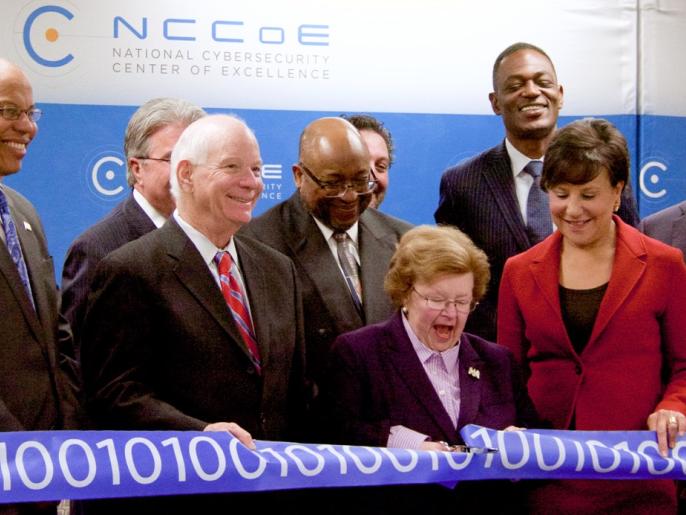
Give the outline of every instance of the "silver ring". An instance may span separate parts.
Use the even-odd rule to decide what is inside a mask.
[[[669,417],[668,422],[669,425],[678,425],[676,417],[672,415],[672,416]]]

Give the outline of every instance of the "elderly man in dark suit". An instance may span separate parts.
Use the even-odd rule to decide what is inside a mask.
[[[0,185],[0,431],[19,431],[61,429],[71,424],[75,401],[71,402],[65,380],[59,369],[58,341],[63,334],[65,344],[70,344],[68,331],[60,332],[58,313],[58,297],[52,260],[49,254],[42,225],[35,210],[28,200],[7,185]],[[29,145],[37,133],[37,121],[42,113],[34,104],[32,88],[25,74],[13,64],[0,58],[0,180],[19,171]],[[56,504],[0,505],[0,514],[56,513]]]
[[[234,116],[214,115],[196,121],[183,132],[172,154],[172,187],[178,208],[164,226],[109,254],[98,267],[84,325],[82,362],[88,409],[100,428],[229,431],[250,447],[254,438],[278,440],[296,438],[302,397],[303,343],[301,298],[292,261],[259,242],[234,236],[238,228],[250,220],[253,208],[263,188],[259,147],[253,132]],[[271,497],[263,494],[248,501],[241,495],[205,498],[137,501],[138,513],[209,513],[245,502],[259,512]],[[123,508],[115,503],[114,513]]]
[[[88,229],[75,240],[68,250],[62,273],[62,312],[70,324],[77,346],[85,311],[87,297],[97,264],[110,252],[164,224],[174,209],[174,203],[169,186],[169,163],[172,150],[181,133],[189,124],[205,115],[202,109],[186,101],[173,98],[155,98],[142,105],[131,118],[126,129],[124,147],[127,163],[127,180],[132,189],[132,194],[119,204],[103,219]]]
[[[666,208],[643,219],[639,225],[639,229],[648,236],[680,249],[686,258],[686,200],[674,205]]]
[[[368,150],[358,131],[347,121],[341,118],[321,118],[306,126],[300,138],[299,162],[292,167],[297,191],[286,201],[274,207],[244,227],[242,233],[257,239],[290,257],[295,263],[303,289],[303,302],[308,308],[305,324],[309,377],[318,384],[324,372],[329,346],[335,337],[344,332],[385,319],[394,310],[383,288],[383,278],[399,237],[410,228],[410,224],[368,208],[374,187],[370,171]]]
[[[540,190],[539,180],[543,157],[556,129],[559,112],[563,105],[563,87],[558,83],[555,68],[549,56],[541,49],[533,45],[519,42],[509,46],[497,57],[493,67],[493,91],[488,95],[494,113],[502,117],[506,136],[502,143],[446,171],[441,179],[439,204],[434,216],[437,223],[454,225],[469,235],[488,255],[492,274],[487,294],[469,321],[467,330],[492,341],[496,338],[497,297],[501,275],[506,260],[538,243],[553,230],[546,197]],[[631,190],[626,188],[618,214],[629,224],[636,226],[639,220]]]

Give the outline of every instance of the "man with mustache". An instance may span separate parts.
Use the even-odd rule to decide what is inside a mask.
[[[65,323],[58,316],[59,296],[55,282],[54,270],[42,224],[32,204],[22,195],[4,183],[5,178],[19,172],[30,145],[37,133],[41,111],[34,103],[32,87],[27,77],[16,65],[0,58],[0,362],[0,431],[25,431],[75,428],[79,420],[75,418],[77,402],[65,376],[59,368],[62,361],[59,350],[70,352],[71,336]],[[56,514],[57,502],[0,504],[0,515]]]
[[[245,226],[240,233],[253,237],[290,257],[295,264],[303,291],[303,302],[308,311],[305,320],[306,349],[309,377],[316,385],[321,384],[330,345],[338,334],[386,319],[394,310],[383,288],[383,280],[399,237],[411,227],[408,223],[374,210],[367,210],[376,184],[371,174],[368,148],[357,130],[349,121],[331,117],[315,120],[306,127],[300,137],[299,160],[292,168],[297,191],[287,200],[271,209]],[[346,267],[346,257],[351,260]]]
[[[494,91],[488,95],[493,112],[502,117],[505,130],[505,140],[498,145],[447,170],[441,179],[439,205],[434,215],[437,223],[454,225],[467,234],[487,254],[491,267],[491,280],[486,295],[470,318],[465,330],[492,341],[496,340],[497,295],[504,265],[507,258],[526,250],[552,232],[553,228],[546,197],[541,191],[538,182],[544,154],[556,130],[559,112],[563,105],[564,94],[563,86],[559,84],[554,66],[549,56],[541,48],[528,43],[520,42],[509,46],[499,54],[494,63],[492,75]],[[639,219],[630,189],[626,187],[618,213],[627,223],[636,226]]]

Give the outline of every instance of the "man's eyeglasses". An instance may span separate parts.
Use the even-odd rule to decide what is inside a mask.
[[[367,195],[372,193],[376,187],[377,181],[371,178],[363,179],[358,179],[346,182],[324,182],[319,179],[304,165],[300,162],[299,166],[303,171],[324,193],[327,198],[335,198],[344,196],[348,189],[359,195]]]
[[[27,115],[28,119],[32,122],[37,122],[40,118],[42,114],[41,110],[37,108],[31,108],[24,110],[19,108],[15,106],[2,106],[0,109],[2,116],[5,120],[12,121],[19,119],[22,113]]]
[[[430,298],[419,293],[413,286],[412,290],[421,298],[425,301],[427,307],[432,310],[439,311],[447,310],[451,306],[453,306],[457,312],[464,314],[468,314],[474,310],[479,303],[471,300],[453,300]]]
[[[147,160],[163,162],[170,163],[171,159],[169,158],[156,158],[140,156],[134,156],[135,159],[143,160]]]

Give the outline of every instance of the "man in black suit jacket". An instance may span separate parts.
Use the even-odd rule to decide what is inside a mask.
[[[668,207],[649,216],[641,220],[639,228],[645,234],[677,248],[681,250],[686,260],[686,200],[675,205]]]
[[[367,207],[372,196],[367,185],[370,178],[369,158],[367,148],[358,131],[348,122],[340,118],[322,118],[311,123],[303,132],[300,140],[299,163],[292,167],[298,191],[286,201],[274,207],[244,227],[241,233],[259,240],[291,258],[295,264],[303,290],[303,302],[308,308],[305,323],[308,366],[308,377],[318,384],[325,369],[329,346],[339,334],[386,319],[394,310],[382,286],[390,259],[400,236],[410,228],[410,224]],[[357,261],[362,292],[362,310],[357,309],[340,267],[333,235],[334,231],[345,231],[356,245]]]
[[[263,189],[259,148],[253,133],[243,122],[232,116],[214,115],[195,121],[182,134],[172,154],[172,188],[178,208],[164,226],[107,255],[98,267],[84,325],[82,355],[84,382],[89,411],[100,428],[229,431],[250,447],[253,438],[277,440],[296,438],[302,403],[303,339],[301,298],[292,261],[255,240],[233,237],[240,226],[250,220],[251,212]],[[239,269],[231,277],[241,283],[258,350],[254,353],[241,333],[222,294],[220,271],[213,258],[219,251],[227,251]],[[227,497],[214,497],[138,500],[134,505],[138,513],[216,513]],[[253,510],[260,511],[270,495],[260,495],[250,501]],[[230,504],[234,509],[245,496],[231,496]],[[123,509],[119,503],[108,503],[115,513]],[[93,513],[105,513],[107,505]]]
[[[27,273],[30,290],[26,287],[7,246],[8,236],[0,222],[0,431],[22,431],[73,428],[75,401],[59,368],[60,359],[58,344],[72,345],[66,324],[59,324],[58,309],[59,302],[53,267],[42,225],[34,208],[26,198],[4,184],[0,184],[0,194],[5,198],[16,233]],[[0,180],[19,171],[28,146],[36,134],[40,111],[35,108],[31,85],[20,68],[0,58]],[[56,513],[56,504],[0,505],[0,514]]]
[[[493,92],[488,95],[494,114],[501,115],[507,136],[502,143],[446,171],[441,179],[439,204],[434,216],[437,223],[454,225],[467,234],[488,256],[491,268],[491,281],[486,295],[468,321],[466,330],[492,341],[496,340],[497,296],[503,268],[507,258],[526,250],[538,242],[527,229],[525,214],[528,194],[534,179],[522,170],[530,160],[541,161],[556,129],[558,115],[563,103],[563,87],[558,83],[554,66],[550,58],[542,49],[527,43],[515,43],[504,50],[496,59],[493,69]],[[618,213],[627,223],[636,226],[639,220],[632,193],[627,187]]]
[[[174,201],[169,190],[169,161],[173,147],[181,133],[189,124],[205,115],[202,109],[186,101],[173,98],[157,98],[144,103],[132,116],[126,128],[124,147],[127,163],[127,180],[132,189],[132,194],[119,204],[103,219],[80,235],[72,244],[68,250],[62,273],[62,312],[70,324],[75,339],[77,352],[88,292],[98,263],[110,252],[162,225],[174,210]]]

